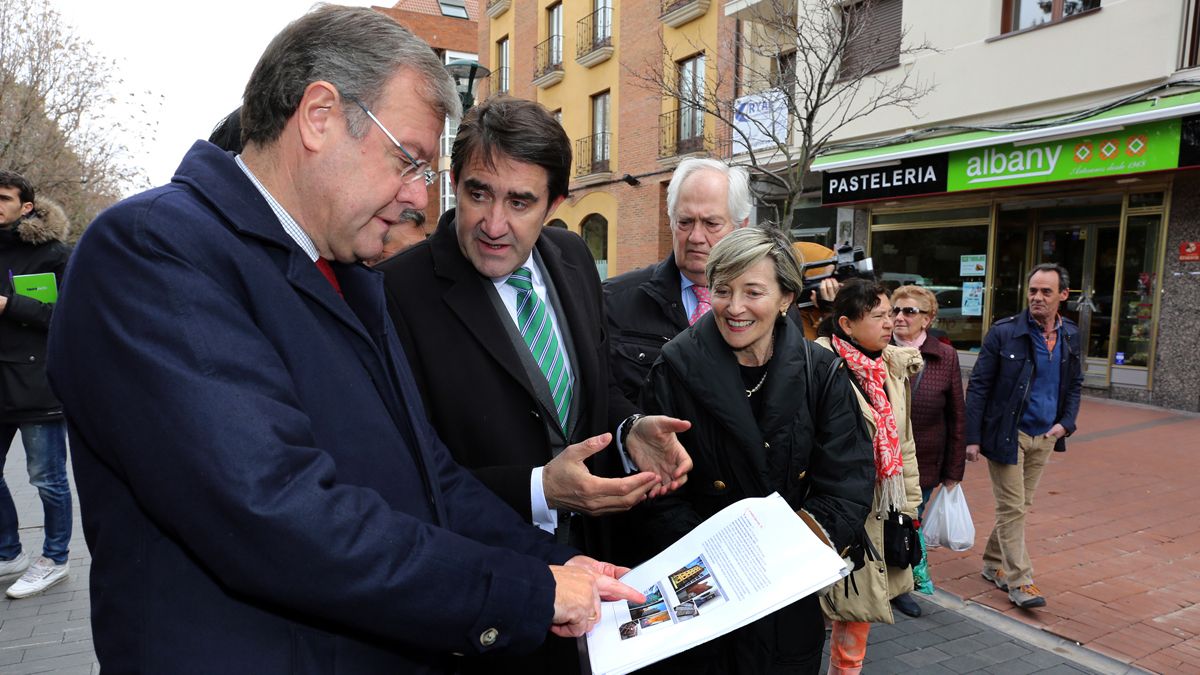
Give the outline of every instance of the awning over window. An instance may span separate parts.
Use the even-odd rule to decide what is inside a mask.
[[[1004,144],[1025,144],[1119,131],[1120,127],[1200,113],[1200,91],[1174,96],[1154,99],[1123,105],[1082,121],[1022,131],[974,131],[861,150],[823,155],[815,159],[811,167],[812,171],[835,172],[862,169],[915,157]]]

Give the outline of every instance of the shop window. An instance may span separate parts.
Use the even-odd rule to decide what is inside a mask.
[[[1113,356],[1113,365],[1148,367],[1150,363],[1150,347],[1153,334],[1153,320],[1156,297],[1154,290],[1157,282],[1156,275],[1161,219],[1160,215],[1132,216],[1127,219],[1125,248],[1122,263],[1122,278],[1117,311],[1117,340]]]
[[[977,350],[982,341],[984,286],[986,269],[984,261],[987,252],[988,230],[987,225],[874,231],[871,237],[871,254],[876,272],[884,284],[891,289],[907,284],[921,285],[930,289],[938,299],[938,312],[934,326],[946,333],[954,346],[962,350]]]
[[[1134,208],[1155,207],[1162,206],[1164,202],[1164,193],[1160,191],[1159,192],[1139,193],[1129,193],[1129,207]]]
[[[1101,0],[1004,0],[1001,32],[1005,33],[1021,31],[1056,22],[1090,11],[1101,8]]]
[[[595,261],[598,274],[602,280],[607,278],[608,248],[608,220],[601,215],[597,214],[590,214],[583,221],[581,225],[581,235],[588,247]]]
[[[845,79],[854,79],[878,71],[898,66],[903,35],[902,18],[902,0],[874,0],[845,5],[842,10],[843,24],[847,42],[841,56],[839,75]]]

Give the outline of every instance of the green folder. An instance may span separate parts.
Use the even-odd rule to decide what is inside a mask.
[[[56,303],[58,296],[58,292],[55,273],[50,272],[35,274],[16,275],[11,278],[15,293],[32,298],[44,303],[51,304]]]

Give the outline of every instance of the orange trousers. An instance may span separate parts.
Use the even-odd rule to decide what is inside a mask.
[[[867,622],[849,622],[834,620],[832,626],[828,675],[860,675],[862,668],[871,624]]]

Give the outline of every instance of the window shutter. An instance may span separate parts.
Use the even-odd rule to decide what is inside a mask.
[[[843,78],[850,78],[893,67],[898,66],[902,35],[902,0],[868,0],[855,5],[846,7],[843,11],[843,20],[848,22],[854,32],[847,44],[841,60],[840,73]]]

